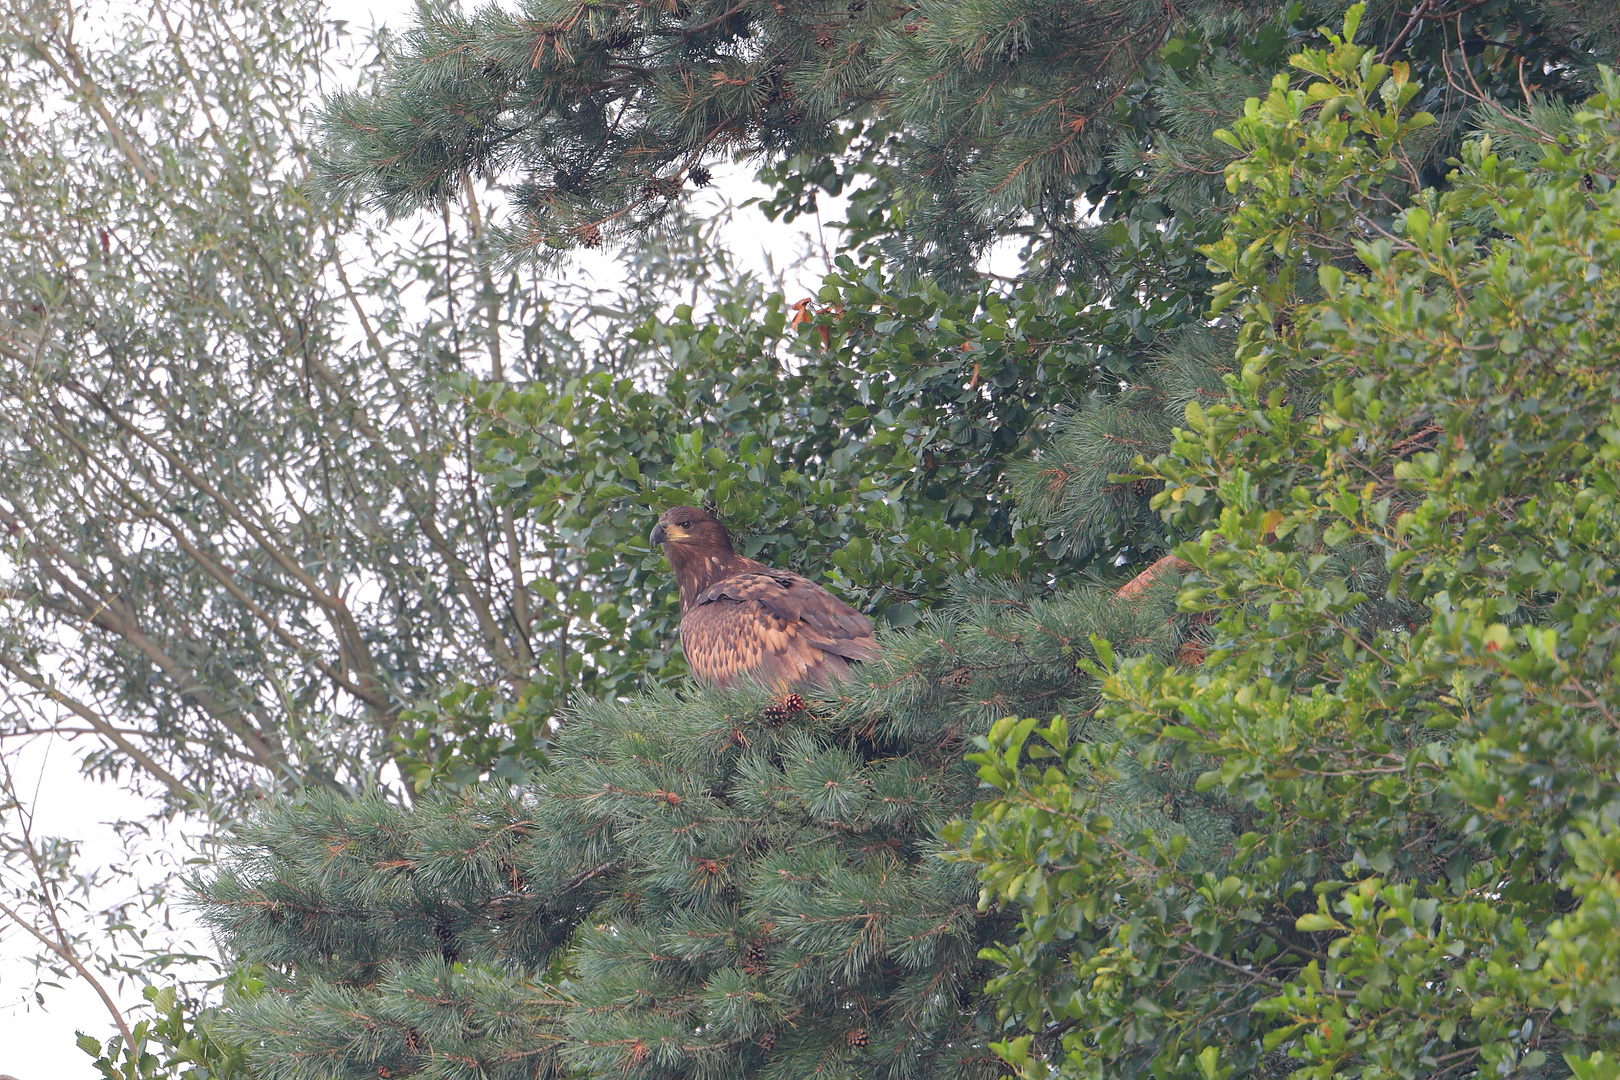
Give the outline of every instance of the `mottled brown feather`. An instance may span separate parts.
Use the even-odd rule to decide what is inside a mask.
[[[669,556],[680,587],[682,600],[681,641],[690,668],[698,681],[721,688],[747,676],[781,691],[799,686],[825,686],[848,674],[850,664],[874,659],[880,652],[869,620],[817,584],[795,573],[775,570],[733,553],[726,532],[709,516],[691,508],[679,508],[665,513],[655,537]]]

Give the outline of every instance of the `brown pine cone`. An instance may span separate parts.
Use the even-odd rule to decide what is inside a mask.
[[[647,198],[672,198],[680,192],[683,186],[683,179],[679,176],[672,176],[663,178],[655,177],[647,181],[642,188],[642,195]]]
[[[801,695],[793,692],[777,699],[763,711],[764,718],[771,723],[781,723],[793,715],[805,709],[805,702]]]

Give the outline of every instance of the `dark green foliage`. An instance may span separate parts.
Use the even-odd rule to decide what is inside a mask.
[[[534,254],[654,225],[687,187],[693,172],[729,149],[832,146],[832,124],[871,87],[873,56],[841,47],[852,37],[864,38],[894,17],[894,3],[870,3],[853,13],[844,3],[763,3],[579,4],[543,0],[516,11],[490,5],[470,14],[449,3],[423,7],[415,26],[389,51],[393,59],[379,93],[340,95],[327,110],[328,175],[339,190],[356,191],[393,212],[444,202],[467,177],[517,173],[522,182],[512,198],[518,215],[506,238],[512,249]]]
[[[1042,416],[1055,409],[1129,426],[1135,402],[1094,391],[1092,376],[1105,350],[1080,343],[1103,336],[1108,318],[1081,311],[1076,299],[975,293],[959,299],[939,289],[898,288],[878,264],[863,268],[844,257],[817,301],[784,308],[781,296],[735,295],[701,323],[686,309],[638,331],[646,348],[670,355],[669,369],[653,388],[627,376],[592,375],[563,387],[492,391],[477,400],[490,419],[483,433],[487,469],[558,538],[554,552],[579,567],[573,589],[554,598],[569,609],[580,687],[589,694],[616,694],[680,677],[685,667],[669,654],[675,640],[676,598],[666,565],[645,539],[659,510],[673,502],[711,501],[746,554],[824,580],[889,626],[907,626],[949,596],[953,579],[1008,577],[1046,585],[1116,548],[1096,542],[1079,551],[1038,517],[1021,516],[1004,483],[1008,461],[1038,444]],[[1138,515],[1147,512],[1148,492],[1130,494]]]
[[[612,1074],[632,1077],[995,1076],[1004,1068],[988,1047],[1000,1027],[980,989],[990,971],[977,955],[1010,928],[1006,918],[980,913],[971,869],[941,860],[940,829],[978,797],[978,783],[961,756],[966,741],[1010,710],[1089,708],[1095,684],[1074,665],[1090,651],[1079,635],[1091,626],[1169,657],[1167,592],[1121,603],[1109,588],[1083,587],[1060,598],[1031,601],[1005,589],[980,589],[891,642],[890,652],[840,699],[787,702],[753,690],[683,697],[661,690],[625,702],[580,704],[552,743],[546,766],[524,790],[481,789],[403,809],[380,800],[315,799],[270,810],[242,830],[204,890],[203,912],[233,956],[267,971],[265,992],[232,1001],[230,1035],[255,1050],[255,1074],[271,1080],[390,1076]],[[1172,821],[1165,778],[1142,775],[1131,797],[1156,824]]]
[[[1223,377],[1232,367],[1230,338],[1203,329],[1186,332],[1169,342],[1165,352],[1152,359],[1117,393],[1054,421],[1038,454],[1009,471],[1021,513],[1067,541],[1061,553],[1082,561],[1098,553],[1116,556],[1122,552],[1149,556],[1167,547],[1168,535],[1150,502],[1160,485],[1144,479],[1121,479],[1139,458],[1156,456],[1169,446],[1172,431],[1189,403],[1209,404],[1226,398]]]
[[[804,2],[704,0],[665,4],[532,0],[512,7],[425,6],[411,30],[385,48],[386,72],[375,90],[334,98],[325,117],[327,180],[396,213],[443,202],[471,176],[499,175],[517,184],[503,241],[510,256],[535,258],[660,226],[668,206],[724,157],[770,163],[789,208],[853,182],[871,184],[877,197],[860,208],[859,239],[885,238],[894,262],[962,273],[998,237],[1030,237],[1049,273],[1164,283],[1164,272],[1199,282],[1204,270],[1185,234],[1208,226],[1220,200],[1220,158],[1207,133],[1336,6],[1318,2],[1277,5],[1228,0],[1171,6],[1151,0],[1049,4],[1027,0]],[[1431,90],[1423,105],[1455,127],[1474,96],[1516,101],[1526,80],[1548,95],[1578,93],[1597,59],[1615,56],[1620,22],[1607,0],[1487,0],[1425,5],[1420,13],[1392,0],[1374,5],[1365,30],[1378,49],[1408,57]]]

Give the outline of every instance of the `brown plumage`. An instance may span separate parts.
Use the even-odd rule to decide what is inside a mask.
[[[799,686],[825,686],[847,674],[850,664],[873,659],[879,652],[871,621],[807,578],[734,554],[727,531],[711,515],[695,507],[675,507],[665,512],[651,533],[651,542],[663,546],[680,588],[681,612],[680,636],[690,670],[701,683],[723,688],[746,676],[780,691]]]

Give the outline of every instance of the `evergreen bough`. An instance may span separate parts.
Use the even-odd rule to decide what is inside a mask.
[[[323,171],[331,187],[397,213],[443,204],[473,177],[498,176],[512,185],[511,216],[500,234],[509,258],[544,260],[662,227],[671,203],[708,182],[712,165],[730,159],[770,165],[778,181],[777,210],[813,207],[815,192],[877,177],[864,202],[859,231],[883,238],[895,262],[963,272],[998,237],[1032,236],[1049,273],[1126,281],[1157,296],[1177,276],[1201,280],[1202,267],[1175,235],[1219,224],[1221,150],[1209,143],[1208,130],[1341,5],[1325,0],[1276,5],[1240,0],[1083,0],[1057,4],[1036,0],[669,0],[527,0],[508,5],[423,4],[413,27],[382,43],[383,66],[376,84],[332,99],[324,117]],[[1366,17],[1369,39],[1419,68],[1432,96],[1423,106],[1459,125],[1474,94],[1515,100],[1521,62],[1543,93],[1565,97],[1588,85],[1594,60],[1615,57],[1620,21],[1609,0],[1451,0],[1414,10],[1401,0],[1378,0]],[[1173,220],[1177,228],[1163,238],[1152,225]],[[1137,222],[1128,239],[1109,225]]]
[[[568,719],[531,787],[477,790],[404,808],[381,799],[322,796],[270,809],[240,831],[202,891],[203,912],[234,959],[259,970],[263,989],[233,997],[221,1030],[251,1053],[259,1079],[610,1075],[637,1077],[923,1077],[956,1080],[1001,1074],[994,1009],[981,990],[989,972],[978,954],[1010,929],[1005,917],[979,912],[973,871],[941,857],[943,826],[972,807],[979,784],[962,757],[966,742],[1007,711],[1089,707],[1095,688],[1074,662],[1087,648],[1071,627],[1107,626],[1113,635],[1168,650],[1166,591],[1123,604],[1109,587],[1091,586],[1055,602],[989,589],[903,637],[840,700],[779,699],[757,691],[649,695],[627,702],[585,704]],[[1135,812],[1168,827],[1151,779],[1143,778]]]

